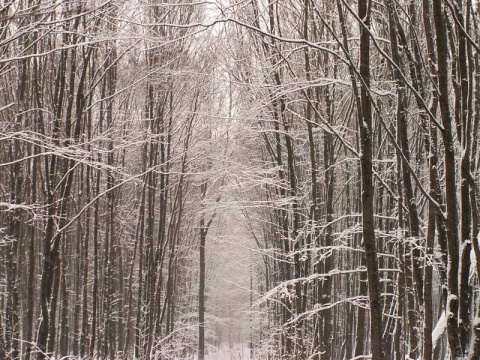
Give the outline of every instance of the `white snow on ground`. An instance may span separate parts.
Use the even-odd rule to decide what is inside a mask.
[[[205,360],[255,360],[250,358],[250,352],[247,344],[238,344],[230,348],[227,346],[222,346],[218,348],[209,348],[209,350],[205,356]],[[81,359],[73,356],[69,357],[66,357],[58,358],[52,357],[48,360],[79,360]],[[197,356],[193,356],[195,357],[182,358],[178,357],[173,360],[198,360]],[[94,360],[105,360],[100,358],[95,357]],[[118,360],[122,360],[122,356],[118,356]],[[152,358],[152,360],[157,360],[156,358]]]
[[[227,346],[214,349],[210,352],[206,354],[205,360],[250,360],[250,356],[248,346],[238,345],[232,348],[225,347]]]
[[[205,356],[205,360],[255,360],[250,358],[250,353],[248,345],[237,344],[232,347],[223,346],[216,348],[209,348]],[[198,360],[197,356],[192,357],[184,358],[176,358],[173,360]]]

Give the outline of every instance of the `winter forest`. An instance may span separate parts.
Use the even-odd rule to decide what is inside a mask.
[[[0,359],[277,360],[331,360],[480,359],[480,4],[470,0],[0,0]]]

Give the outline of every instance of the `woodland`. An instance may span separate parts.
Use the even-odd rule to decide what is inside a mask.
[[[333,360],[480,359],[480,7],[475,0],[0,0],[0,360],[87,359]]]

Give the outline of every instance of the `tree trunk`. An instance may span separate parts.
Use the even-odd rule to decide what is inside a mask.
[[[382,334],[383,329],[382,320],[382,308],[380,300],[380,286],[378,269],[377,248],[374,228],[373,187],[373,166],[372,159],[373,155],[372,114],[372,108],[370,94],[370,35],[367,29],[369,28],[371,16],[371,2],[364,0],[359,0],[358,5],[358,15],[362,22],[360,32],[360,72],[362,85],[361,88],[361,107],[362,111],[359,115],[360,141],[362,180],[362,194],[363,236],[368,282],[368,289],[370,304],[370,343],[372,355],[372,360],[384,360]]]
[[[433,0],[433,9],[434,21],[436,32],[436,39],[437,57],[439,102],[443,128],[443,139],[445,151],[445,183],[447,214],[448,261],[448,293],[447,310],[449,314],[447,328],[448,340],[453,359],[460,359],[462,356],[462,350],[459,335],[458,317],[459,307],[459,282],[458,278],[459,270],[459,248],[458,217],[456,193],[457,193],[456,179],[455,146],[452,128],[452,119],[449,105],[448,76],[448,55],[447,34],[443,8],[441,0]]]

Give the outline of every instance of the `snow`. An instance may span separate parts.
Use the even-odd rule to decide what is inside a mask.
[[[435,327],[432,333],[432,338],[433,348],[435,348],[438,341],[442,335],[445,331],[447,326],[447,317],[445,312],[442,312],[442,314]]]
[[[472,322],[472,327],[474,328],[478,328],[480,325],[480,319],[479,317],[475,317]]]
[[[453,294],[449,294],[447,298],[447,308],[451,307],[450,306],[450,302],[453,301],[458,301],[458,299],[457,295]]]
[[[471,283],[476,274],[476,258],[474,248],[473,250],[473,246],[470,253],[470,260],[471,264],[469,272],[469,283]]]
[[[230,347],[226,345],[218,347],[213,348],[209,348],[206,352],[205,356],[205,360],[254,360],[250,356],[250,350],[247,344],[235,344]],[[175,357],[174,360],[197,360],[196,355],[191,357],[185,358]]]
[[[5,202],[0,202],[0,208],[7,208],[6,212],[7,211],[11,211],[19,209],[30,210],[32,210],[32,207],[27,205],[18,204],[14,204]]]
[[[205,357],[205,360],[225,360],[229,359],[234,360],[246,360],[250,359],[250,350],[247,345],[238,345],[231,348],[225,346],[218,348],[212,349],[212,351],[208,352]]]

